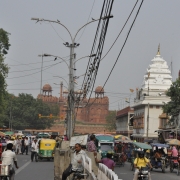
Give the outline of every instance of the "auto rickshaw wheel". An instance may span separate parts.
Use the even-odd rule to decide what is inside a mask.
[[[134,171],[134,166],[131,162],[130,166],[130,170],[133,171]]]
[[[165,173],[165,165],[162,165],[162,172]]]
[[[172,173],[173,172],[173,168],[171,164],[170,166],[170,172]]]
[[[180,174],[180,166],[178,164],[177,172],[177,176],[179,176]]]

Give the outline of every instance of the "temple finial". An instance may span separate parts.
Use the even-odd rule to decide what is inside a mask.
[[[160,55],[160,43],[158,46],[158,50],[157,55]]]

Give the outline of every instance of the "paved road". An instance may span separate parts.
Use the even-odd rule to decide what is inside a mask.
[[[45,161],[35,162],[31,162],[30,157],[30,155],[17,155],[18,161],[18,163],[19,169],[16,170],[16,174],[15,179],[18,180],[53,180],[54,178],[54,166],[52,161]]]
[[[30,159],[30,155],[17,155],[19,168],[20,169],[16,170],[16,174],[15,179],[18,180],[53,180],[54,178],[54,166],[52,161],[44,161],[46,160],[39,162],[31,162]],[[180,176],[178,176],[177,177],[175,169],[173,173],[169,173],[169,169],[166,169],[166,173],[162,173],[161,170],[155,170],[151,172],[151,174],[152,180],[180,180]],[[117,175],[118,173],[119,178],[125,180],[132,180],[133,178],[133,171],[130,171],[130,165],[127,161],[124,167],[120,166],[115,167],[115,171]]]
[[[176,175],[176,171],[175,169],[173,173],[170,173],[169,171],[169,167],[167,170],[166,168],[166,173],[162,173],[160,169],[154,170],[151,172],[151,176],[152,180],[180,180],[180,176],[178,176]],[[125,166],[124,167],[120,166],[115,167],[115,172],[118,176],[120,179],[127,180],[133,180],[133,171],[130,171],[130,163],[126,162]]]

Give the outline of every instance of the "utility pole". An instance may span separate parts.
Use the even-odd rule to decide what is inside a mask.
[[[148,132],[149,134],[149,104],[148,102],[148,107],[147,120],[147,132],[146,136],[148,139],[149,136]]]
[[[9,131],[11,128],[11,124],[12,112],[12,101],[11,99],[10,111],[10,115],[9,126]]]
[[[74,121],[73,123],[74,119],[75,100],[74,93],[74,69],[75,71],[74,66],[74,48],[80,45],[73,42],[75,41],[72,41],[72,44],[66,43],[65,46],[70,48],[70,55],[69,72],[69,84],[68,101],[67,118],[68,122],[67,120],[67,133],[68,137],[72,137],[74,128]]]

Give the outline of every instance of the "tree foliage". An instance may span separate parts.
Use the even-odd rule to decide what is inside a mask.
[[[4,117],[2,122],[1,120],[1,126],[2,124],[9,128],[9,122],[12,121],[12,125],[13,129],[43,129],[48,128],[52,126],[54,122],[54,118],[45,117],[39,118],[39,113],[43,116],[48,116],[53,113],[53,116],[58,116],[59,112],[59,106],[57,105],[47,104],[38,99],[36,99],[31,95],[22,93],[17,97],[11,94],[9,94],[6,98],[7,107],[5,116]]]
[[[106,120],[107,124],[106,125],[106,129],[110,130],[108,131],[112,131],[116,130],[116,111],[109,111],[108,115],[106,116]]]
[[[5,80],[8,74],[9,69],[7,64],[5,64],[5,56],[8,52],[10,46],[9,41],[9,36],[8,38],[9,33],[5,31],[1,28],[0,31],[0,114],[1,116],[4,112],[5,108],[4,98],[6,95],[6,80]]]
[[[166,93],[166,95],[170,97],[171,101],[167,102],[169,103],[164,104],[163,109],[164,112],[168,114],[167,115],[173,116],[179,112],[180,110],[180,78],[179,78],[174,82],[173,82],[171,86]]]

